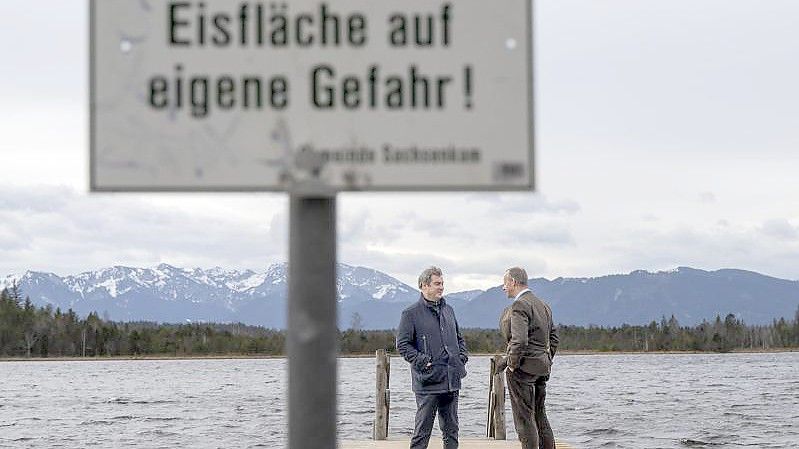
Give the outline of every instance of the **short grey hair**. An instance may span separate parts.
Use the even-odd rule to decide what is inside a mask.
[[[513,267],[506,270],[506,275],[512,280],[517,283],[521,285],[528,285],[528,277],[526,272],[523,268],[519,267]]]
[[[431,266],[423,270],[419,277],[418,282],[419,289],[424,285],[430,285],[432,276],[443,276],[441,269],[435,266]]]

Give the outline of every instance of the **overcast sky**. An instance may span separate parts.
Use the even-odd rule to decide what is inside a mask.
[[[506,266],[524,265],[532,277],[579,277],[690,266],[704,269],[741,268],[790,279],[799,279],[799,81],[799,2],[792,0],[543,0],[535,3],[536,172],[538,190],[534,193],[354,193],[338,195],[339,262],[376,268],[415,286],[417,272],[432,263],[444,268],[448,291],[497,286]],[[88,12],[85,0],[0,1],[0,212],[0,275],[35,270],[65,275],[112,265],[151,266],[162,262],[185,267],[263,268],[287,257],[287,202],[284,194],[88,194]]]

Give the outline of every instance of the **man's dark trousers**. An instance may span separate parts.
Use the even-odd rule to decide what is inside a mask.
[[[517,369],[513,371],[507,370],[506,374],[516,430],[523,449],[555,449],[554,435],[547,418],[545,409],[546,383],[548,376],[541,376],[531,375]]]
[[[442,432],[442,436],[444,449],[458,449],[458,390],[446,393],[416,394],[417,409],[414,432],[409,449],[427,449],[436,412],[438,412],[439,426]]]

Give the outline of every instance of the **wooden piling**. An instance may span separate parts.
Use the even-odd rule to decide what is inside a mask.
[[[389,357],[384,349],[380,349],[376,351],[376,384],[375,407],[375,417],[373,431],[373,440],[386,440],[388,435],[390,400],[389,378],[390,372],[390,361]]]
[[[497,355],[491,359],[490,370],[488,408],[487,427],[486,436],[498,440],[506,440],[505,414],[505,398],[504,371],[498,371],[497,366],[502,360],[502,356]]]
[[[376,381],[375,418],[373,430],[373,439],[368,441],[341,441],[338,446],[341,449],[402,449],[408,447],[408,438],[396,438],[388,439],[388,430],[390,403],[389,377],[390,373],[390,359],[385,350],[376,350]],[[496,366],[502,360],[502,356],[496,356],[491,359],[489,385],[489,404],[486,434],[489,439],[460,439],[460,447],[464,449],[515,449],[519,447],[519,442],[506,440],[505,413],[505,387],[504,370],[497,372]],[[441,446],[441,437],[432,437],[429,447]],[[560,441],[556,441],[556,449],[574,449]]]

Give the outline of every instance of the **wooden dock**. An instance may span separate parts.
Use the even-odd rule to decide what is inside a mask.
[[[409,439],[392,439],[388,440],[383,440],[377,441],[373,440],[363,441],[341,441],[339,445],[339,449],[407,449],[409,446]],[[519,440],[511,440],[475,439],[460,439],[459,444],[459,449],[520,449],[521,447]],[[428,447],[430,449],[440,449],[442,445],[441,437],[431,437]],[[556,449],[574,449],[570,446],[561,442],[556,442]]]
[[[338,445],[339,449],[407,449],[409,445],[409,437],[399,438],[395,436],[389,436],[390,394],[389,386],[390,358],[384,349],[378,349],[376,353],[376,370],[375,419],[373,425],[373,439],[362,441],[340,441]],[[502,360],[502,356],[494,356],[491,361],[489,377],[488,412],[485,438],[462,438],[459,442],[459,449],[521,449],[521,444],[517,439],[506,440],[505,411],[505,381],[503,372],[497,370],[498,363]],[[429,442],[428,449],[438,449],[443,447],[441,437],[432,436]],[[556,449],[575,449],[565,443],[556,441]]]

